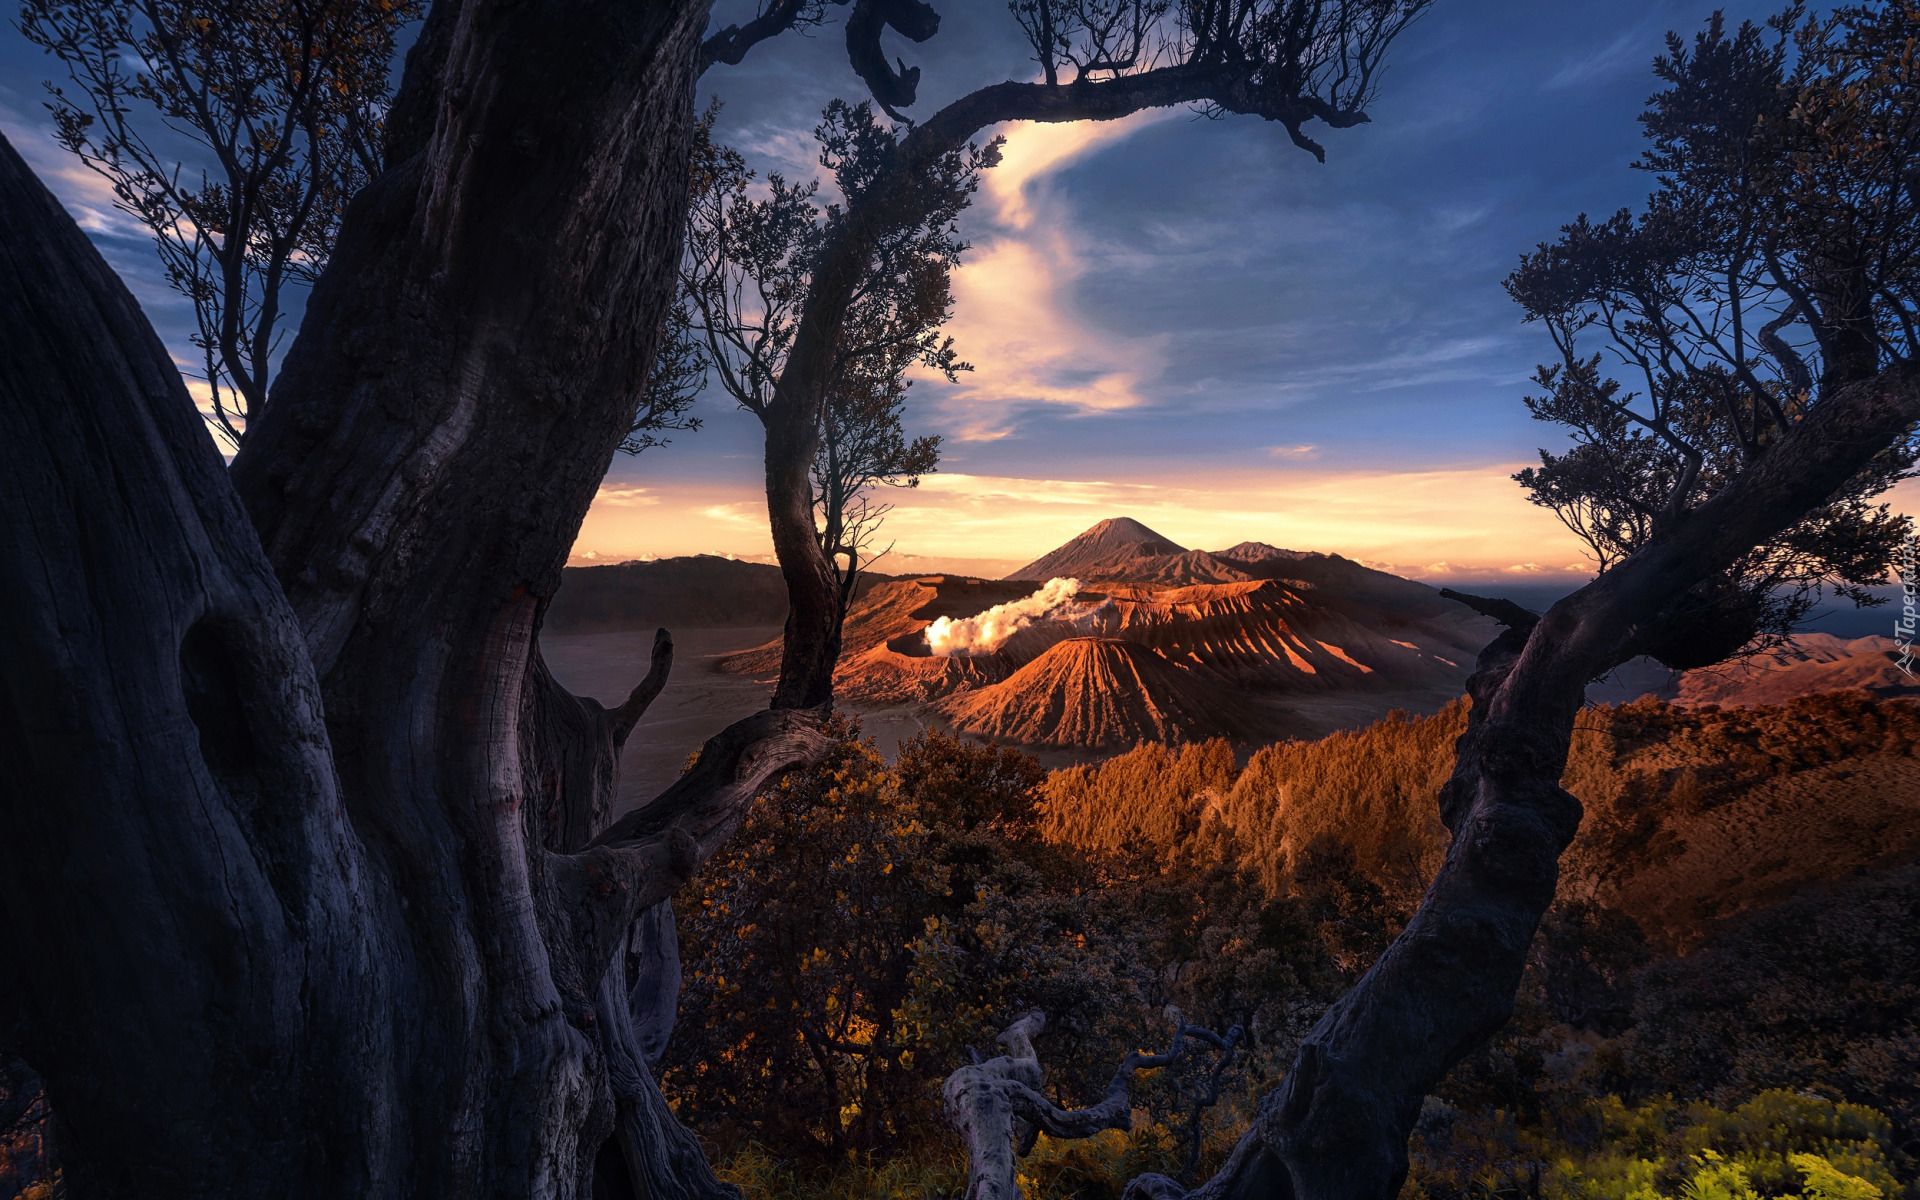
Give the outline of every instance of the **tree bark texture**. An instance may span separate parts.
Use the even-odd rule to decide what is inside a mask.
[[[344,816],[307,646],[174,365],[120,281],[8,144],[0,148],[0,410],[8,435],[0,441],[0,682],[0,960],[11,965],[0,995],[0,1036],[43,1074],[61,1123],[66,1170],[75,1196],[264,1195],[274,1184],[311,1170],[310,1195],[361,1195],[379,1170],[399,1079],[379,1068],[394,1055],[395,1001],[364,851]]]
[[[1439,798],[1442,817],[1453,836],[1446,860],[1411,922],[1356,987],[1324,1016],[1304,1043],[1282,1086],[1264,1101],[1254,1126],[1222,1171],[1190,1195],[1211,1200],[1298,1196],[1303,1200],[1385,1200],[1398,1192],[1407,1171],[1407,1142],[1425,1094],[1456,1064],[1508,1020],[1530,942],[1555,892],[1559,856],[1577,830],[1581,806],[1559,783],[1586,683],[1659,640],[1663,616],[1690,588],[1795,523],[1920,418],[1920,364],[1905,362],[1833,394],[1735,480],[1644,548],[1538,618],[1504,602],[1475,605],[1511,626],[1483,651],[1468,685],[1473,705],[1454,771]]]
[[[625,987],[601,986],[611,970],[623,975],[627,925],[694,865],[683,845],[575,856],[605,821],[618,721],[558,688],[539,661],[532,641],[572,539],[636,407],[672,287],[683,222],[692,85],[706,4],[575,0],[519,5],[437,4],[396,102],[388,172],[357,199],[269,408],[232,471],[319,666],[344,793],[399,889],[402,926],[415,1094],[437,1098],[406,1117],[443,1161],[443,1191],[469,1191],[486,1179],[580,1173],[620,1118],[628,1170],[644,1176],[660,1148],[628,1129],[651,1083],[627,1036]]]
[[[268,406],[226,473],[164,350],[98,254],[9,149],[0,165],[0,227],[5,229],[0,401],[19,436],[0,440],[5,710],[0,711],[0,884],[6,961],[33,964],[27,986],[0,996],[0,1036],[45,1075],[78,1194],[106,1196],[691,1196],[725,1194],[647,1076],[646,1047],[661,1019],[662,967],[658,906],[727,835],[768,780],[825,745],[813,712],[761,713],[708,742],[695,769],[623,827],[607,828],[617,752],[671,664],[666,640],[628,703],[612,709],[565,693],[541,663],[534,637],[573,538],[640,397],[678,259],[702,0],[441,0],[411,55],[390,122],[389,170],[356,199]]]

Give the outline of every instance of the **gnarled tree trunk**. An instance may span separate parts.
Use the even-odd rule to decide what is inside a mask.
[[[571,541],[633,413],[670,290],[681,230],[694,60],[705,4],[577,1],[527,5],[438,3],[413,53],[392,117],[387,172],[356,200],[268,407],[233,466],[233,479],[304,630],[319,674],[345,802],[396,892],[389,907],[410,1104],[392,1117],[416,1179],[440,1194],[580,1189],[614,1124],[608,1037],[624,1027],[598,1004],[622,926],[579,946],[576,914],[563,911],[581,887],[617,887],[611,874],[582,883],[550,853],[578,850],[590,833],[615,746],[594,706],[563,695],[535,659],[534,636]]]
[[[76,1194],[111,1196],[688,1196],[724,1193],[646,1075],[661,987],[628,971],[658,961],[631,933],[731,830],[767,779],[822,747],[815,713],[763,712],[707,743],[697,768],[623,824],[607,828],[615,758],[668,662],[616,710],[565,694],[541,664],[534,638],[575,532],[632,417],[672,286],[685,200],[685,166],[704,0],[442,0],[415,47],[391,120],[390,169],[356,200],[270,403],[226,473],[163,348],[80,231],[9,150],[0,158],[1,398],[11,435],[0,441],[0,480],[10,511],[0,557],[5,710],[0,710],[0,953],[26,980],[0,997],[0,1036],[46,1076]]]
[[[1189,1026],[1178,1026],[1166,1054],[1131,1052],[1116,1070],[1101,1101],[1082,1109],[1062,1109],[1040,1092],[1044,1076],[1031,1040],[1045,1029],[1044,1014],[1036,1010],[1019,1018],[996,1038],[1009,1053],[955,1070],[942,1086],[946,1115],[968,1147],[969,1182],[965,1200],[1021,1200],[1016,1158],[1030,1153],[1041,1131],[1060,1139],[1086,1139],[1109,1129],[1125,1131],[1132,1128],[1132,1086],[1135,1072],[1171,1065],[1180,1059]]]
[[[176,370],[126,289],[8,145],[0,146],[0,421],[0,504],[0,680],[0,940],[9,981],[0,991],[0,1035],[44,1075],[61,1124],[66,1169],[74,1195],[256,1195],[312,1172],[291,1194],[363,1194],[381,1167],[387,1112],[396,1106],[394,982],[385,961],[378,885],[341,805],[316,677],[299,630]]]

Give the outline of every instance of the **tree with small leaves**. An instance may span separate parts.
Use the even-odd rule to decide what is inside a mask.
[[[815,538],[835,577],[840,611],[850,602],[879,526],[890,506],[872,499],[876,485],[916,487],[921,476],[938,468],[938,436],[907,437],[902,422],[912,368],[925,367],[952,379],[969,368],[940,329],[952,314],[951,274],[966,247],[955,222],[978,188],[979,172],[996,163],[998,142],[943,157],[933,165],[925,186],[940,199],[875,245],[849,303],[811,465]],[[738,151],[712,141],[718,105],[709,106],[696,130],[689,228],[681,283],[691,331],[725,392],[764,423],[798,327],[816,261],[835,223],[844,219],[843,204],[820,201],[820,182],[790,183],[780,174],[768,175],[764,196],[753,196],[754,174]],[[892,152],[894,136],[875,119],[871,106],[834,101],[815,130],[822,162],[849,203]]]
[[[310,287],[327,265],[348,200],[382,169],[383,123],[396,36],[426,8],[421,0],[23,0],[21,32],[63,62],[74,91],[48,84],[58,141],[110,184],[116,207],[141,222],[155,238],[167,281],[193,304],[212,426],[232,449],[243,441],[249,421],[266,405],[293,291]]]
[[[1317,1022],[1227,1165],[1191,1195],[1197,1200],[1394,1196],[1408,1175],[1407,1142],[1426,1094],[1509,1019],[1536,931],[1555,896],[1561,855],[1581,825],[1582,806],[1560,783],[1588,683],[1641,653],[1685,664],[1734,654],[1764,623],[1753,589],[1766,583],[1772,549],[1811,524],[1835,526],[1806,570],[1852,587],[1900,530],[1882,517],[1846,520],[1882,480],[1905,469],[1920,413],[1920,358],[1912,311],[1920,275],[1912,165],[1920,151],[1920,3],[1900,2],[1839,8],[1816,18],[1791,5],[1772,25],[1776,48],[1752,25],[1730,34],[1716,18],[1684,54],[1676,43],[1658,66],[1668,86],[1652,100],[1644,122],[1661,179],[1644,219],[1582,226],[1521,264],[1511,290],[1559,341],[1563,359],[1536,411],[1573,422],[1596,450],[1576,451],[1596,472],[1567,482],[1574,496],[1597,480],[1607,490],[1581,523],[1621,542],[1605,571],[1541,615],[1505,600],[1444,593],[1507,627],[1481,653],[1467,685],[1472,704],[1437,809],[1451,841],[1418,909],[1359,982]],[[1612,387],[1567,338],[1597,326],[1630,366],[1646,365],[1640,397]],[[1135,1180],[1134,1194],[1158,1199],[1187,1194],[1171,1181]]]
[[[1506,283],[1511,294],[1550,335],[1560,358],[1535,375],[1543,393],[1526,401],[1535,418],[1567,427],[1575,444],[1516,475],[1534,502],[1552,510],[1586,542],[1601,570],[1612,568],[1723,489],[1832,393],[1920,351],[1915,322],[1920,283],[1920,108],[1896,49],[1912,8],[1849,9],[1815,22],[1796,4],[1766,24],[1730,30],[1717,15],[1691,45],[1672,34],[1654,72],[1666,84],[1642,119],[1650,146],[1636,165],[1658,177],[1644,212],[1620,211],[1604,221],[1578,220],[1522,261]],[[1876,499],[1913,472],[1920,439],[1906,435],[1884,448],[1820,504],[1690,592],[1685,618],[1648,649],[1677,670],[1704,665],[1789,634],[1828,590],[1863,606],[1884,602],[1866,590],[1885,576],[1912,523]]]

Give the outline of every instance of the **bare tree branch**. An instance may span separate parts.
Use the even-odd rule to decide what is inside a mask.
[[[702,74],[716,64],[738,65],[755,45],[786,32],[818,25],[824,20],[823,0],[774,0],[744,25],[731,25],[708,36],[700,46],[697,73]]]
[[[1539,620],[1538,615],[1509,600],[1484,598],[1460,592],[1450,588],[1442,588],[1440,594],[1444,597],[1464,604],[1485,616],[1495,619],[1511,629],[1523,631],[1530,630]]]
[[[627,699],[613,714],[610,731],[616,747],[623,745],[638,721],[666,684],[672,666],[674,646],[669,630],[662,628],[657,630],[652,650],[649,672],[632,691]]]
[[[1045,1016],[1036,1009],[1009,1026],[997,1040],[1009,1050],[1005,1055],[956,1069],[943,1086],[947,1117],[968,1144],[969,1182],[965,1200],[1019,1200],[1016,1145],[1022,1155],[1031,1148],[1035,1130],[1059,1138],[1082,1139],[1107,1129],[1131,1129],[1131,1085],[1136,1072],[1173,1064],[1179,1059],[1188,1027],[1179,1025],[1167,1053],[1131,1052],[1114,1074],[1101,1101],[1084,1109],[1062,1109],[1040,1093],[1042,1071],[1031,1042],[1045,1027]]]
[[[921,0],[855,0],[846,24],[846,44],[850,64],[867,85],[874,100],[893,120],[905,120],[897,110],[913,105],[921,70],[901,63],[897,72],[889,64],[880,39],[886,26],[917,43],[927,41],[938,32],[940,18],[933,8]]]

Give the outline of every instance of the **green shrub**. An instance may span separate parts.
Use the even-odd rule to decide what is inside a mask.
[[[1616,1090],[1669,1091],[1727,1101],[1769,1089],[1809,1090],[1875,1107],[1892,1120],[1896,1152],[1912,1171],[1920,1161],[1920,867],[1910,867],[1803,895],[1730,924],[1708,945],[1684,958],[1657,961],[1637,976],[1633,1029],[1620,1040],[1609,1061],[1597,1065],[1600,1086]]]
[[[1595,1098],[1557,1114],[1557,1122],[1527,1124],[1498,1109],[1425,1120],[1413,1143],[1413,1170],[1405,1196],[1412,1200],[1446,1200],[1468,1196],[1538,1196],[1550,1200],[1753,1200],[1804,1197],[1808,1200],[1878,1200],[1900,1194],[1902,1185],[1890,1161],[1891,1124],[1885,1116],[1869,1108],[1774,1089],[1730,1109],[1665,1099],[1629,1106],[1616,1097]]]
[[[812,1170],[796,1169],[757,1144],[747,1143],[717,1170],[721,1178],[741,1188],[744,1200],[954,1200],[965,1192],[968,1171],[956,1136],[950,1136],[951,1149]],[[1186,1163],[1186,1145],[1177,1132],[1157,1123],[1130,1131],[1109,1130],[1087,1139],[1057,1140],[1041,1134],[1032,1152],[1020,1161],[1019,1182],[1026,1200],[1117,1200],[1129,1180],[1149,1170],[1176,1177]],[[1235,1111],[1209,1120],[1196,1179],[1203,1179],[1220,1165],[1247,1127],[1247,1119]]]

